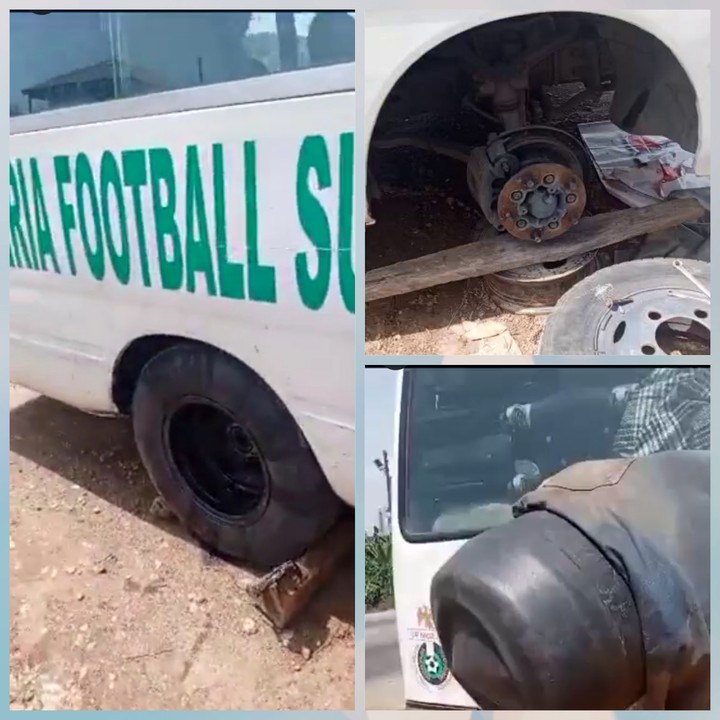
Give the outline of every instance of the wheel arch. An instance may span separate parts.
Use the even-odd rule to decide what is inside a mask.
[[[116,358],[112,369],[111,380],[111,398],[119,413],[123,415],[130,415],[133,394],[142,370],[149,361],[161,352],[173,346],[184,343],[205,344],[193,339],[177,335],[163,334],[152,334],[137,337],[128,342],[122,349]]]
[[[350,472],[347,457],[349,452],[345,438],[351,430],[332,417],[303,406],[287,389],[271,381],[258,365],[239,355],[221,342],[205,340],[181,331],[174,333],[169,328],[167,332],[148,332],[130,338],[113,353],[114,360],[109,375],[104,374],[104,389],[108,413],[130,415],[133,394],[142,368],[157,354],[170,347],[180,344],[191,344],[207,348],[230,357],[242,366],[254,373],[263,384],[278,400],[293,419],[331,487],[342,500],[352,506],[354,499],[354,476]]]
[[[482,20],[478,14],[465,13],[460,21],[445,24],[435,23],[435,27],[441,26],[438,31],[408,34],[417,39],[401,61],[386,75],[371,98],[366,115],[365,164],[369,162],[369,147],[382,110],[396,85],[407,71],[428,53],[446,41],[472,29],[505,20],[510,20],[540,13],[530,10],[519,12],[488,11],[482,13]],[[593,12],[582,10],[572,14],[593,16],[618,21],[652,37],[666,49],[678,64],[695,95],[698,146],[697,150],[709,153],[706,135],[709,128],[709,102],[701,99],[709,97],[710,83],[709,64],[704,75],[699,76],[701,68],[689,66],[688,55],[682,51],[681,42],[663,23],[660,17],[655,17],[642,10],[620,11],[608,11],[598,10]],[[698,87],[696,83],[707,82],[707,87]],[[548,10],[547,15],[557,11]]]

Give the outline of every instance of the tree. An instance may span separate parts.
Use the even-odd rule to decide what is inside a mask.
[[[366,586],[365,593],[366,607],[374,608],[386,604],[392,604],[393,598],[392,553],[391,537],[379,533],[378,528],[374,528],[373,535],[365,537],[365,570]]]

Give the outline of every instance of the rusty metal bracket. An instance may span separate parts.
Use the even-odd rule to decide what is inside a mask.
[[[247,587],[247,592],[254,604],[272,623],[278,629],[283,629],[305,608],[312,597],[332,574],[342,560],[352,554],[354,546],[354,516],[340,521],[324,536],[298,559],[284,563],[268,573],[255,583]]]

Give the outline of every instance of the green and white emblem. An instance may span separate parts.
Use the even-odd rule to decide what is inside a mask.
[[[449,671],[446,658],[439,643],[430,641],[420,645],[417,650],[416,657],[417,668],[423,680],[429,684],[438,687],[443,685],[447,680],[449,675]]]

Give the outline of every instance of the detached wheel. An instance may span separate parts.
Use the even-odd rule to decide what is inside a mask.
[[[272,566],[299,556],[334,523],[343,505],[330,488],[310,448],[291,415],[270,388],[254,372],[230,356],[204,346],[190,344],[171,347],[155,356],[142,371],[133,397],[132,416],[135,438],[143,462],[158,492],[192,534],[221,553],[261,566]]]
[[[711,300],[675,267],[671,258],[654,258],[626,262],[599,270],[570,289],[560,300],[547,321],[542,337],[539,352],[543,355],[710,355]],[[708,263],[692,260],[682,260],[684,267],[706,287],[710,288],[710,267]]]

